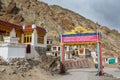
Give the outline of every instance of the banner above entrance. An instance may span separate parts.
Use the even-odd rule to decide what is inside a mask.
[[[62,37],[62,43],[73,42],[95,42],[100,41],[101,37],[101,34],[96,32],[97,33],[86,33],[72,34],[63,34]]]

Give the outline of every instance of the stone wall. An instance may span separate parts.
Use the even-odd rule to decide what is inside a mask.
[[[43,47],[38,46],[40,47],[35,47],[35,49],[38,53],[40,55],[44,55],[42,54],[46,55],[46,49],[47,48]]]

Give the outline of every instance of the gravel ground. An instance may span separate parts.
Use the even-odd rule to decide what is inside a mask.
[[[117,79],[111,75],[107,74],[106,74],[103,76],[96,76],[96,72],[91,72],[91,74],[90,72],[88,77],[90,78],[87,80],[120,80],[120,79]]]
[[[120,79],[117,79],[113,77],[113,76],[109,74],[105,74],[104,76],[96,76],[97,72],[97,70],[95,69],[87,69],[89,68],[85,69],[78,69],[68,70],[66,74],[61,74],[63,75],[57,74],[53,74],[55,75],[50,74],[50,72],[47,72],[39,67],[35,67],[27,72],[23,73],[14,73],[12,69],[10,67],[6,66],[0,66],[0,72],[1,70],[0,75],[0,80],[120,80]],[[105,71],[112,73],[116,75],[116,69],[108,69],[108,67]],[[120,73],[117,72],[117,74],[120,74]]]
[[[56,80],[120,80],[120,78],[118,79],[113,76],[113,75],[106,73],[105,72],[104,76],[96,76],[97,72],[97,70],[95,69],[72,69],[74,70],[69,70],[67,74],[65,75],[60,76],[62,77],[58,77],[60,78]],[[107,69],[107,73],[108,71],[112,71],[111,72],[115,70],[116,69]]]

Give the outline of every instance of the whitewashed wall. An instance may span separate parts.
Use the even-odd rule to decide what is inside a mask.
[[[8,58],[8,48],[6,47],[0,47],[0,55],[3,59],[7,60]]]
[[[0,56],[2,56],[4,60],[5,59],[7,61],[11,58],[25,58],[25,53],[26,55],[25,50],[25,48],[21,48],[11,47],[0,47]]]
[[[25,58],[25,53],[26,55],[25,49],[26,49],[24,45],[20,45],[16,44],[17,45],[13,44],[15,45],[11,44],[2,44],[4,45],[0,46],[0,56],[2,56],[4,60],[5,59],[7,61],[11,58]]]
[[[9,47],[8,50],[8,58],[25,58],[25,54],[26,54],[25,52],[25,48],[23,47],[20,48],[20,47],[15,48],[17,47]]]

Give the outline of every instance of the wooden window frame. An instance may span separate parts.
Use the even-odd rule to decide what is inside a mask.
[[[29,34],[24,34],[24,43],[31,43],[32,39],[32,36]]]

